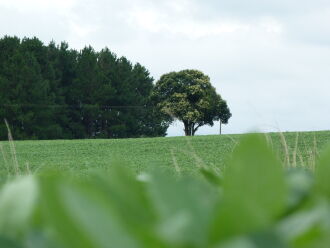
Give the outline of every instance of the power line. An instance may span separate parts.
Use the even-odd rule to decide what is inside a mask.
[[[67,107],[78,108],[85,107],[98,108],[115,109],[134,108],[149,108],[153,106],[132,105],[106,105],[86,104],[75,105],[63,104],[21,104],[0,104],[1,107]]]

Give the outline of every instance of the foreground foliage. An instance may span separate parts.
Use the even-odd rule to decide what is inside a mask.
[[[330,148],[321,156],[314,174],[306,170],[296,168],[287,171],[268,147],[264,139],[259,136],[248,136],[236,148],[223,175],[219,175],[205,166],[200,169],[200,176],[182,176],[164,171],[157,170],[136,176],[123,166],[113,166],[109,172],[97,172],[86,175],[66,175],[50,172],[16,178],[3,185],[0,194],[0,247],[7,247],[123,247],[218,247],[224,248],[301,247],[329,247],[330,243],[330,167]]]

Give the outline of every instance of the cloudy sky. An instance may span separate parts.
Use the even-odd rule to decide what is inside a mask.
[[[74,48],[80,49],[87,45],[91,45],[98,50],[107,46],[118,55],[124,55],[134,62],[139,62],[148,68],[155,81],[164,73],[190,68],[198,69],[209,75],[212,83],[227,102],[233,115],[228,125],[224,127],[224,133],[242,133],[255,130],[266,131],[330,130],[330,0],[203,0],[87,0],[0,0],[0,36],[6,35],[29,36],[36,36],[46,43],[52,40],[59,42],[65,40]],[[183,134],[181,123],[175,123],[168,131],[170,136]],[[217,134],[219,127],[217,123],[214,127],[202,127],[198,134]]]

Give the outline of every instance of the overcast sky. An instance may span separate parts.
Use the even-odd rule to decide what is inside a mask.
[[[80,49],[89,44],[98,50],[107,46],[119,56],[123,55],[134,62],[139,62],[147,68],[156,81],[164,73],[186,69],[198,69],[210,76],[211,82],[222,96],[227,101],[233,115],[228,125],[224,127],[224,133],[242,133],[255,130],[266,131],[289,131],[330,130],[330,0],[324,0],[198,0],[65,0],[0,0],[0,36],[9,35],[24,37],[36,36],[46,43],[52,40],[58,42],[66,40],[72,48]],[[167,130],[170,136],[183,135],[182,124],[176,123]],[[217,123],[214,127],[203,127],[197,134],[217,134],[219,127]]]

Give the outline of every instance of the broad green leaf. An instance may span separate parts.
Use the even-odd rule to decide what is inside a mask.
[[[150,184],[148,188],[149,193],[159,217],[158,232],[161,237],[169,244],[169,247],[205,247],[207,244],[208,227],[212,219],[212,214],[215,206],[215,202],[219,200],[217,188],[213,187],[203,180],[191,177],[181,177],[177,178],[169,173],[163,173],[159,171],[155,171],[151,174]]]
[[[290,213],[296,210],[302,206],[305,202],[309,200],[309,198],[314,181],[314,176],[311,172],[301,168],[293,168],[295,169],[290,169],[286,174],[286,180],[288,183],[289,190],[288,201],[288,213]]]
[[[280,163],[276,157],[267,146],[266,141],[260,135],[250,135],[242,140],[240,144],[235,150],[226,170],[223,183],[224,197],[224,202],[219,205],[211,231],[211,243],[236,235],[258,231],[271,225],[283,212],[286,206],[287,192],[283,170]]]
[[[57,239],[54,239],[54,236],[49,231],[49,223],[45,222],[44,222],[42,226],[43,228],[40,230],[31,230],[25,238],[24,245],[25,243],[24,248],[60,248],[64,246],[60,244]]]
[[[220,244],[214,246],[214,248],[288,248],[288,247],[274,231],[263,231],[259,233],[255,233],[251,235],[235,236],[237,237],[230,238],[225,241],[220,243]]]
[[[5,237],[0,236],[0,247],[3,248],[23,248],[23,246],[22,246],[15,241],[17,240],[12,240]]]
[[[108,198],[94,183],[85,181],[81,182],[75,182],[56,176],[49,178],[42,178],[43,211],[45,215],[47,223],[53,228],[57,236],[62,243],[64,247],[94,248],[95,247],[101,248],[116,247],[141,247],[135,239],[131,237],[121,222],[119,216],[112,211],[111,203]]]
[[[316,226],[311,228],[306,232],[295,240],[294,241],[292,245],[293,248],[328,248],[330,245],[330,234],[329,230],[325,230],[319,226]]]
[[[207,168],[201,168],[200,171],[202,175],[206,178],[208,182],[217,186],[221,186],[222,184],[222,178],[212,170]]]
[[[326,196],[329,200],[330,198],[330,151],[330,147],[328,147],[321,155],[319,160],[316,165],[315,180],[315,189],[317,193]]]
[[[148,184],[138,181],[136,176],[129,170],[123,166],[115,165],[110,170],[109,174],[103,175],[98,174],[94,179],[94,184],[98,186],[100,191],[102,191],[108,199],[111,205],[112,210],[120,219],[122,223],[129,232],[144,244],[144,246],[150,245],[160,247],[162,246],[156,234],[155,229],[157,218],[154,207],[153,207],[151,202],[147,193],[146,187],[150,187]]]
[[[286,242],[291,244],[291,247],[300,248],[328,247],[323,245],[327,242],[329,246],[330,239],[326,237],[330,237],[330,212],[329,205],[324,201],[316,201],[311,204],[312,202],[304,209],[298,212],[293,212],[291,215],[280,221],[276,228],[279,235]]]
[[[262,231],[251,235],[250,234],[250,239],[252,240],[256,247],[257,248],[266,248],[264,247],[271,248],[288,248],[287,244],[286,244],[276,232],[272,230],[271,231],[265,230]]]
[[[3,186],[0,193],[0,231],[2,234],[6,233],[6,234],[15,236],[26,230],[29,226],[30,221],[36,206],[36,204],[38,197],[38,187],[37,182],[33,176],[27,176],[25,177],[17,178]]]
[[[220,243],[222,244],[215,245],[214,248],[258,248],[253,242],[252,240],[247,237],[243,236],[244,237],[236,237],[231,239],[225,240],[227,241]]]

